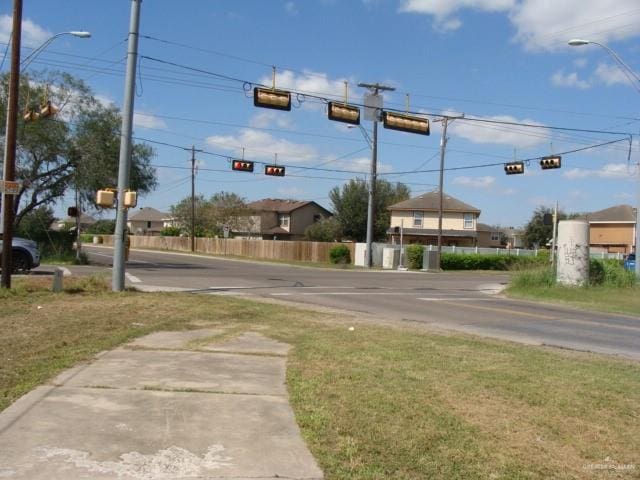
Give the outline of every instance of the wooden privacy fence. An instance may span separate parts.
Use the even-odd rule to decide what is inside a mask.
[[[196,238],[196,253],[202,253],[218,255],[228,255],[258,259],[325,263],[329,263],[329,251],[337,245],[345,245],[349,248],[352,262],[354,258],[355,244],[351,243],[337,243],[248,239]],[[190,237],[137,236],[133,234],[130,238],[131,248],[152,249],[174,251],[190,252]],[[113,245],[113,236],[101,234],[103,245]]]

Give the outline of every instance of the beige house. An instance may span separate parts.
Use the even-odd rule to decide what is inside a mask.
[[[438,236],[439,204],[439,192],[430,192],[387,207],[391,212],[390,228],[387,232],[394,243],[399,243],[399,231],[402,226],[405,243],[417,243],[427,245],[436,245]],[[476,246],[478,241],[478,218],[481,212],[476,208],[450,196],[445,194],[443,200],[442,245],[469,246]]]
[[[135,213],[131,214],[128,219],[127,225],[131,234],[136,235],[148,235],[146,236],[160,235],[161,229],[174,225],[173,219],[171,218],[170,214],[162,212],[150,207],[144,207]]]
[[[246,221],[240,223],[249,225],[247,233],[251,236],[258,236],[270,240],[299,240],[304,239],[304,233],[307,227],[320,220],[332,216],[330,212],[313,201],[305,201],[270,199],[265,199],[249,203],[247,207],[253,213]]]
[[[634,208],[629,205],[619,205],[613,207],[587,214],[586,218],[589,223],[590,231],[590,247],[592,251],[597,252],[620,253],[630,253],[634,251],[636,222],[636,212]]]

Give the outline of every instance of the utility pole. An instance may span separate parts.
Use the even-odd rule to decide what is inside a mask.
[[[3,181],[15,181],[15,163],[17,136],[17,118],[19,89],[22,7],[22,0],[14,0],[12,32],[11,41],[11,67],[6,116],[7,114],[3,174]],[[11,288],[13,228],[14,214],[14,196],[8,194],[3,190],[2,198],[3,242],[3,248],[1,260],[2,271],[1,276],[1,288]]]
[[[440,270],[442,245],[442,227],[443,219],[444,197],[443,187],[444,179],[444,170],[446,146],[448,141],[447,132],[448,123],[456,119],[464,118],[464,114],[458,117],[443,117],[443,128],[440,146],[440,160],[439,183],[439,197],[438,220],[437,253],[438,251],[437,270]]]
[[[368,195],[367,223],[366,240],[366,255],[365,264],[366,268],[371,268],[373,263],[372,247],[374,230],[375,216],[375,191],[377,179],[377,149],[378,123],[379,111],[382,107],[382,97],[378,94],[382,91],[394,91],[395,87],[386,86],[379,83],[372,84],[364,83],[358,83],[359,87],[366,88],[371,92],[372,102],[376,104],[371,106],[366,106],[373,109],[373,114],[371,119],[373,122],[372,157],[370,171],[370,179]]]
[[[195,146],[192,145],[191,151],[192,155],[191,160],[191,251],[195,253]]]
[[[558,214],[558,201],[556,201],[555,209],[553,215],[552,239],[551,261],[552,267],[556,267],[556,252],[557,236]]]
[[[131,144],[134,103],[136,66],[137,60],[140,7],[142,0],[132,0],[128,42],[127,65],[123,106],[118,178],[118,195],[116,225],[114,235],[114,247],[112,291],[124,291],[125,277],[125,249],[127,218],[127,210],[124,204],[124,196],[130,182],[131,157],[132,143]]]
[[[77,184],[75,190],[75,196],[76,218],[75,216],[76,222],[76,260],[80,263],[81,253],[81,235],[80,231],[81,219],[81,211],[79,199],[79,192]]]

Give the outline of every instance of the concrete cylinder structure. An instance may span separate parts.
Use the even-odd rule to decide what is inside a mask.
[[[566,220],[558,222],[557,259],[557,281],[562,284],[572,286],[578,286],[587,284],[589,280],[589,263],[590,259],[589,246],[589,225],[587,221],[583,220]]]

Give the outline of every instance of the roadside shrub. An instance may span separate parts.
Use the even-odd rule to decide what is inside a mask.
[[[512,276],[511,283],[511,287],[523,289],[538,287],[553,287],[556,283],[556,278],[555,269],[548,265],[547,267],[525,270],[519,272]]]
[[[406,259],[408,268],[413,269],[421,269],[423,264],[423,256],[424,248],[422,245],[414,244],[406,247]]]
[[[102,219],[97,221],[93,224],[84,229],[87,234],[101,234],[110,235],[114,234],[116,221],[114,220],[106,220]]]
[[[616,260],[608,260],[590,259],[589,283],[592,285],[600,285],[609,287],[624,288],[634,286],[636,282],[635,272],[625,270],[620,261]]]
[[[350,256],[350,252],[349,248],[345,245],[338,245],[331,248],[329,252],[330,262],[333,264],[349,264],[351,261]]]
[[[443,252],[441,258],[441,268],[444,270],[499,270],[503,271],[510,270],[519,270],[537,268],[547,265],[549,260],[547,256],[540,256],[536,257],[532,256],[500,255],[487,255],[471,253],[467,254],[462,254]]]
[[[80,236],[80,241],[83,243],[92,243],[94,235],[85,233],[86,234],[82,234],[82,232]]]
[[[182,231],[183,230],[179,227],[175,226],[169,226],[161,229],[160,234],[160,236],[167,237],[177,237],[181,235]]]

